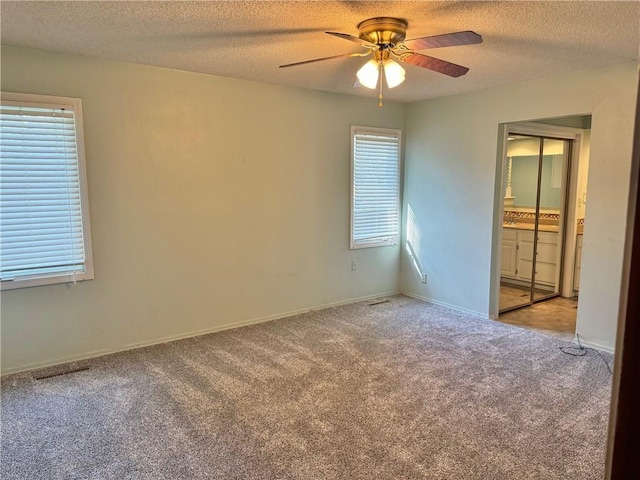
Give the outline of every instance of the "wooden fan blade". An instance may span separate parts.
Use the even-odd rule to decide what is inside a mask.
[[[411,50],[417,50],[435,48],[455,46],[482,43],[482,37],[473,31],[463,31],[459,32],[411,39],[403,42],[406,47]]]
[[[436,58],[417,53],[405,56],[402,59],[404,62],[424,68],[440,73],[453,77],[458,77],[466,74],[470,70],[466,67]]]
[[[376,47],[377,47],[377,45],[368,41],[367,41],[355,36],[347,34],[335,32],[325,32],[325,33],[347,40],[357,43],[363,46]]]
[[[302,65],[329,60],[340,58],[356,56],[360,56],[360,54],[342,54],[338,55],[320,58],[309,60],[288,64],[279,66],[279,68],[285,68]]]

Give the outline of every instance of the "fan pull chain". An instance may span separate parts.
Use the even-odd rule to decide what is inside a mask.
[[[378,66],[379,70],[379,79],[380,85],[379,102],[378,107],[383,107],[383,82],[384,70],[382,67],[382,61],[380,61]]]

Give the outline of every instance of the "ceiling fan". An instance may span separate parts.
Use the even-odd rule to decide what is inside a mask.
[[[374,90],[379,83],[379,106],[382,106],[382,93],[383,83],[381,76],[385,78],[388,87],[393,88],[403,82],[405,78],[405,71],[395,60],[431,70],[453,77],[458,77],[466,74],[469,68],[416,52],[417,50],[482,43],[482,37],[475,32],[467,31],[431,36],[405,40],[408,23],[404,20],[391,17],[375,17],[364,21],[358,24],[359,35],[357,37],[349,34],[334,32],[324,32],[330,35],[357,43],[366,48],[366,52],[337,55],[282,65],[279,68],[286,68],[345,57],[364,57],[372,55],[371,59],[357,71],[358,84]]]

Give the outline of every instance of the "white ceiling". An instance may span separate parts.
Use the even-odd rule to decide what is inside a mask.
[[[2,44],[97,56],[123,61],[326,91],[375,97],[378,93],[364,88],[353,88],[355,73],[365,60],[358,58],[347,58],[278,70],[281,64],[363,50],[356,44],[322,33],[328,30],[357,35],[357,24],[368,17],[393,16],[409,21],[408,38],[472,29],[484,37],[483,44],[435,49],[422,52],[471,68],[466,76],[454,78],[406,64],[407,82],[385,94],[386,99],[408,102],[453,94],[637,59],[640,41],[640,1],[512,1],[502,2],[418,1],[357,2],[347,1],[305,1],[113,2],[109,1],[67,2],[29,2],[4,0],[0,3]]]

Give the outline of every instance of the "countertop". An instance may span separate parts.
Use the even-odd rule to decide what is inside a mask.
[[[534,229],[534,224],[525,223],[507,224],[503,224],[503,228],[524,230],[533,231]],[[539,225],[539,231],[546,232],[558,232],[560,228],[556,225]]]
[[[511,224],[503,223],[503,228],[524,230],[533,231],[535,225],[527,223],[521,223]],[[556,225],[539,225],[539,231],[548,232],[558,232],[560,228]],[[576,235],[582,235],[584,230],[584,225],[578,225],[576,231]]]

